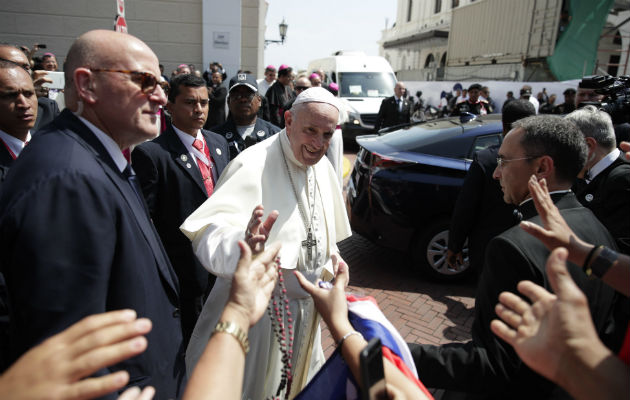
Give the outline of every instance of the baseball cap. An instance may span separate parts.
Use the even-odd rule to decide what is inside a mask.
[[[258,86],[256,80],[252,75],[244,73],[240,73],[230,79],[229,86],[230,91],[237,86],[244,85],[251,89],[252,91],[257,92],[258,90]]]

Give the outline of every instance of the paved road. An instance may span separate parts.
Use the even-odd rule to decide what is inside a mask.
[[[376,299],[381,309],[407,342],[435,344],[469,340],[473,316],[475,284],[469,281],[461,283],[440,283],[429,280],[414,271],[411,259],[405,254],[379,247],[355,232],[352,236],[339,244],[341,255],[350,267],[350,284],[348,290],[357,294],[371,296]],[[323,322],[322,343],[327,358],[334,350],[334,343]],[[354,164],[355,154],[346,152],[346,157]],[[434,395],[438,400],[442,394],[438,392]]]

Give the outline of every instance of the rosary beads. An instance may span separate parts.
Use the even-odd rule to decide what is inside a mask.
[[[267,310],[272,323],[272,328],[282,354],[282,361],[283,365],[282,370],[281,380],[275,396],[272,400],[279,400],[283,389],[286,387],[284,399],[288,399],[290,394],[292,379],[292,371],[291,373],[292,363],[294,334],[293,327],[293,320],[283,276],[279,258],[275,260],[278,265],[278,287],[274,290]],[[285,315],[286,317],[288,331],[285,327]]]

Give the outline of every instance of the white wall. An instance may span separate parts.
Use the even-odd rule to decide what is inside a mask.
[[[203,0],[202,12],[203,14],[202,20],[203,56],[203,69],[205,70],[211,61],[217,61],[221,63],[225,69],[229,77],[233,76],[240,67],[241,61],[241,47],[242,43],[241,30],[241,0]]]

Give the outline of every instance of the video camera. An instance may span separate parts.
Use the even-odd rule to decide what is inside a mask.
[[[618,124],[630,122],[630,76],[625,75],[619,77],[595,75],[582,78],[581,86],[593,88],[596,93],[605,95],[605,98],[600,102],[584,102],[579,104],[578,107],[582,107],[586,105],[593,105],[606,112],[610,115],[614,124]]]

